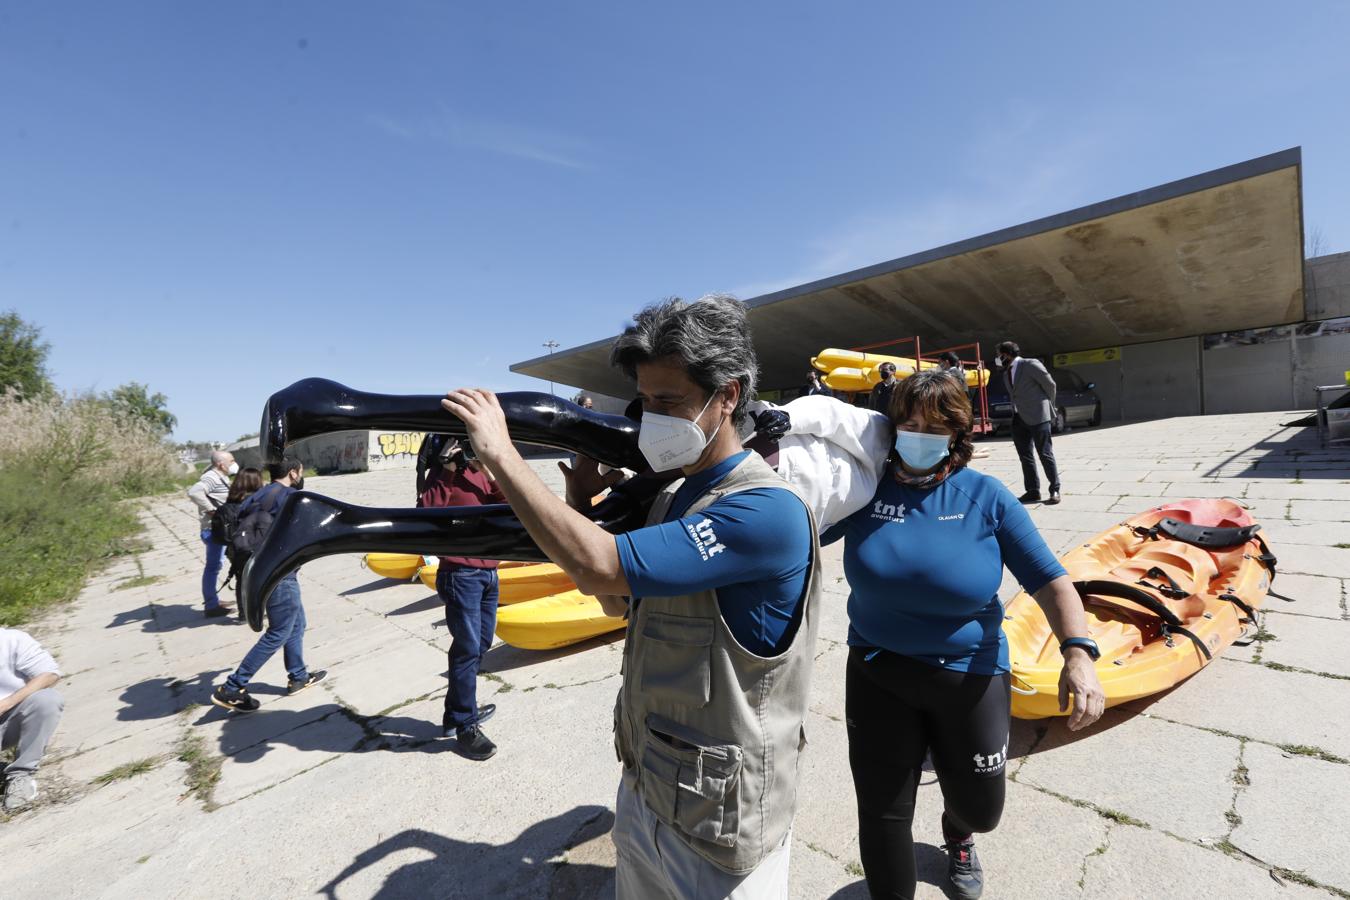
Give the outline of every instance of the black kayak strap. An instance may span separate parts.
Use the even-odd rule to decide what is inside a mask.
[[[1248,621],[1254,623],[1257,619],[1256,609],[1236,595],[1230,592],[1226,592],[1218,595],[1219,599],[1232,603],[1241,609],[1246,614]]]
[[[1153,527],[1157,532],[1168,537],[1202,548],[1216,550],[1234,548],[1251,540],[1260,529],[1260,524],[1241,527],[1208,527],[1185,522],[1165,516]]]
[[[1161,601],[1155,597],[1136,587],[1118,582],[1102,580],[1073,581],[1075,588],[1081,596],[1096,595],[1125,599],[1138,604],[1159,617],[1162,621],[1162,634],[1170,641],[1171,633],[1180,634],[1190,639],[1198,648],[1207,660],[1212,659],[1212,655],[1205,643],[1196,635],[1184,626],[1179,617]]]

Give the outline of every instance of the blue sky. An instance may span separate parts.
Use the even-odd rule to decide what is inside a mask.
[[[1302,144],[1306,223],[1328,253],[1350,249],[1349,5],[1336,3],[929,4],[907,3],[606,3],[40,2],[11,0],[0,7],[0,305],[43,327],[60,387],[103,390],[134,379],[168,395],[182,439],[230,439],[255,430],[265,396],[299,378],[317,374],[375,391],[428,392],[469,383],[500,389],[548,389],[506,369],[556,339],[564,348],[613,334],[636,308],[668,294],[762,293]]]

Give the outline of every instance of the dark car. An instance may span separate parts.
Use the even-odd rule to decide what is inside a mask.
[[[1095,426],[1100,424],[1102,417],[1101,402],[1095,392],[1095,383],[1084,381],[1074,370],[1059,368],[1048,368],[1049,373],[1057,385],[1057,407],[1053,427],[1054,433],[1060,433],[1067,427],[1079,425]],[[996,372],[990,380],[987,388],[991,422],[996,430],[1011,427],[1012,407],[1001,373]]]

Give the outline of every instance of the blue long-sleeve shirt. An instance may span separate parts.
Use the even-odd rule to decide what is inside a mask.
[[[930,489],[899,484],[889,470],[883,477],[871,504],[831,528],[822,537],[823,544],[845,539],[844,568],[851,591],[848,603],[850,645],[880,648],[949,669],[980,674],[998,674],[1009,671],[1007,640],[1002,633],[1003,608],[997,595],[1005,564],[1026,590],[1033,593],[1066,572],[1037,531],[1026,510],[999,480],[965,467]]]
[[[791,638],[791,628],[805,593],[811,554],[811,524],[803,502],[787,488],[758,488],[737,492],[714,502],[700,512],[685,517],[689,504],[729,474],[749,454],[747,450],[687,479],[678,489],[664,522],[615,537],[620,563],[634,596],[677,596],[716,588],[721,612],[731,633],[744,648],[762,656],[775,655]]]

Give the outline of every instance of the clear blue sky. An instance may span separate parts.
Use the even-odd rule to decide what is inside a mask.
[[[230,439],[255,430],[265,396],[299,378],[318,374],[369,390],[424,393],[472,382],[500,390],[548,387],[506,371],[553,339],[567,347],[614,333],[637,307],[666,295],[728,290],[747,297],[1302,144],[1307,227],[1329,252],[1350,249],[1350,6],[1340,3],[939,4],[935,3],[607,3],[51,2],[12,0],[0,6],[0,303],[43,327],[60,387],[103,390],[134,379],[168,395],[181,439]]]

